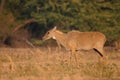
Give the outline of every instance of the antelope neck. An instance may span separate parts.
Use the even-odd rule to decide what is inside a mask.
[[[56,31],[55,36],[56,40],[63,45],[65,45],[65,43],[67,36],[65,33],[58,31]]]

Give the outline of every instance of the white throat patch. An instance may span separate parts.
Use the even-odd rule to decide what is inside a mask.
[[[55,35],[54,37],[53,35],[53,39],[56,39]]]

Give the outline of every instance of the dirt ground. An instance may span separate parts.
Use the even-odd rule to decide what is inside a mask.
[[[41,47],[39,48],[0,48],[0,80],[120,80],[120,52],[113,51],[111,52],[106,52],[108,59],[102,60],[101,59],[99,55],[96,52],[92,51],[80,51],[75,54],[77,54],[78,62],[78,66],[76,67],[74,58],[73,56],[71,63],[70,60],[70,53],[63,49],[59,50],[59,49],[54,47],[52,48],[48,47],[46,48]]]

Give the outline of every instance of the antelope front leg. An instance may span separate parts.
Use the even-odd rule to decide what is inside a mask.
[[[78,62],[76,54],[76,52],[73,53],[75,60],[76,64],[76,68],[78,66]]]
[[[78,62],[75,50],[72,50],[71,54],[71,58],[73,55],[76,63],[76,68],[78,66]]]
[[[70,50],[70,63],[72,66],[72,52]]]

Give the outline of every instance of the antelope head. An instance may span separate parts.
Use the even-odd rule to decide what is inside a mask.
[[[46,33],[43,37],[43,40],[46,40],[51,38],[56,39],[55,35],[56,27],[55,25],[55,27],[47,32]]]

